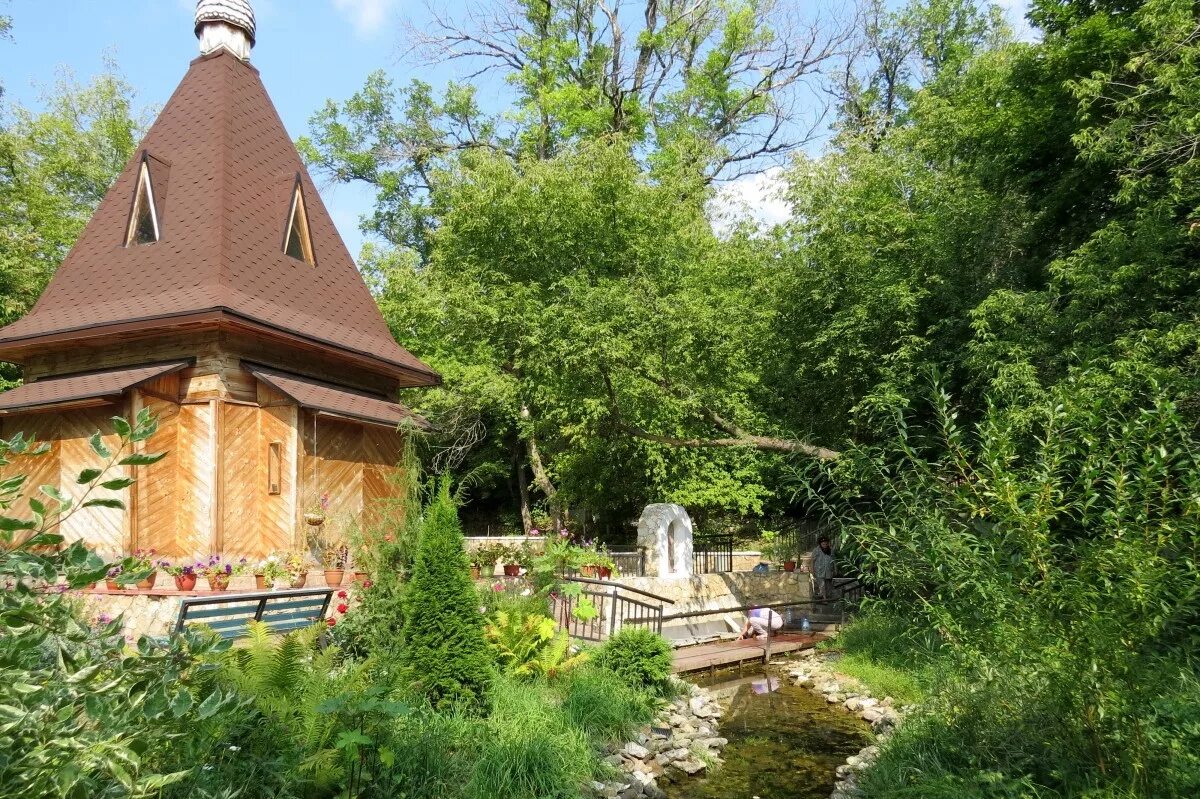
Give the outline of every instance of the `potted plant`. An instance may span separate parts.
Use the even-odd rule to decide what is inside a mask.
[[[147,576],[136,583],[136,588],[140,590],[151,590],[156,582],[157,568],[165,566],[165,562],[155,562],[154,557],[156,553],[154,549],[137,549],[128,560],[128,572],[135,573],[149,572]]]
[[[117,580],[123,571],[120,566],[113,566],[108,572],[105,581],[107,591],[120,591],[124,590],[124,586]]]
[[[307,553],[294,550],[290,550],[283,555],[282,562],[285,574],[284,578],[292,589],[304,587],[306,583],[309,560]]]
[[[481,579],[482,575],[482,565],[478,560],[472,559],[469,566],[470,576],[473,581]]]
[[[227,590],[231,579],[244,571],[246,567],[246,559],[241,559],[238,563],[223,561],[219,555],[212,555],[206,563],[198,564],[196,571],[208,581],[211,591],[222,591]]]
[[[324,524],[326,517],[326,511],[329,497],[328,492],[324,492],[320,496],[317,501],[310,505],[303,515],[304,521],[311,526],[318,527]]]
[[[345,545],[326,548],[322,551],[321,558],[326,584],[332,587],[341,585],[344,577],[347,558],[347,551]]]
[[[519,577],[522,566],[521,560],[522,554],[521,550],[514,546],[509,547],[504,547],[504,552],[502,556],[504,575],[507,577]]]
[[[597,572],[599,579],[611,579],[616,572],[616,562],[608,552],[606,548],[603,547],[597,552],[596,563]]]
[[[198,576],[196,573],[195,566],[182,564],[167,564],[164,570],[173,577],[177,591],[191,591],[195,589]]]
[[[264,590],[276,587],[289,576],[283,561],[285,555],[273,554],[261,561],[256,569],[256,584],[258,588]]]
[[[481,566],[481,576],[492,576],[495,571],[495,565],[507,556],[507,548],[503,544],[495,543],[489,543],[478,547],[473,554],[473,560]]]

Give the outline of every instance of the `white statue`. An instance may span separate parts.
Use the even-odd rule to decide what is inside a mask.
[[[669,577],[693,577],[693,532],[691,520],[684,508],[677,504],[659,503],[646,506],[639,520],[637,545],[647,551],[646,566],[646,576]]]

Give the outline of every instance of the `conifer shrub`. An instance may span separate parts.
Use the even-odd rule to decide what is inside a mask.
[[[415,687],[437,709],[457,708],[486,713],[493,676],[492,658],[484,636],[484,621],[469,573],[463,538],[456,507],[450,494],[448,481],[442,480],[426,512],[412,575],[404,597],[405,620],[402,631],[401,662],[409,671]]]
[[[672,647],[663,637],[643,628],[624,628],[597,649],[593,657],[594,665],[614,672],[630,687],[657,695],[664,695],[670,691],[670,679],[673,662]]]

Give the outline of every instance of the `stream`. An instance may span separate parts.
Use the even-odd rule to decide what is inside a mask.
[[[662,786],[670,799],[827,799],[834,788],[835,768],[872,741],[868,726],[850,713],[827,704],[823,697],[790,684],[790,679],[777,673],[759,673],[752,676],[715,675],[713,679],[693,680],[709,689],[727,710],[718,733],[730,741],[723,754],[724,764],[708,775]]]

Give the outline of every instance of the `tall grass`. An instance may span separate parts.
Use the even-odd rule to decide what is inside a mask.
[[[479,755],[465,793],[471,799],[570,799],[579,795],[580,788],[593,774],[597,767],[596,758],[582,729],[574,725],[553,700],[550,689],[539,683],[519,683],[500,677],[493,688],[493,711],[485,724],[485,735],[479,742]]]
[[[562,710],[570,722],[582,730],[596,743],[629,740],[640,726],[650,722],[653,715],[653,701],[649,696],[630,687],[616,674],[606,669],[586,667],[573,673],[565,682],[565,693],[562,703]]]

